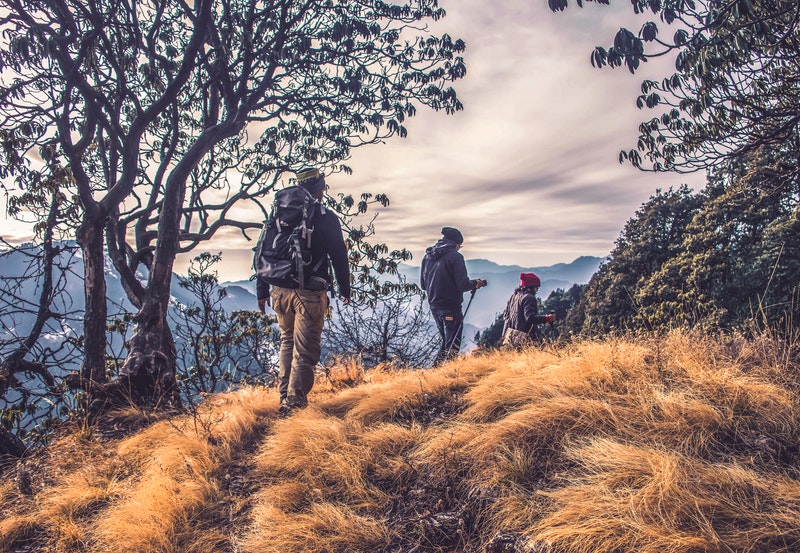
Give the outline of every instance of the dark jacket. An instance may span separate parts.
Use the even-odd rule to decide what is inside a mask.
[[[349,266],[346,247],[343,238],[340,222],[337,216],[328,209],[323,208],[314,217],[311,247],[311,262],[306,269],[305,281],[314,276],[321,277],[331,285],[332,279],[328,259],[333,267],[341,298],[350,298],[351,292]],[[270,285],[261,278],[257,278],[257,299],[268,298]],[[297,287],[287,283],[287,287],[292,288]]]
[[[524,332],[534,338],[539,337],[539,330],[538,325],[546,322],[545,316],[538,315],[538,303],[536,298],[534,289],[527,287],[519,287],[514,292],[509,300],[503,316],[504,322],[504,331],[509,328]]]
[[[420,271],[420,280],[422,289],[426,291],[431,309],[443,311],[460,311],[463,300],[463,292],[476,290],[476,281],[468,278],[464,257],[458,252],[456,243],[446,239],[442,238],[433,246],[428,248],[422,261]]]

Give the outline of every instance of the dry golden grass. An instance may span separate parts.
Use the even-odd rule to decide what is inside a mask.
[[[463,357],[434,370],[361,369],[350,361],[330,367],[311,395],[311,406],[287,419],[277,419],[277,392],[253,388],[208,398],[196,412],[161,420],[145,419],[146,427],[121,439],[77,433],[66,434],[46,451],[20,465],[33,477],[31,494],[22,494],[10,479],[0,484],[0,551],[35,550],[64,552],[375,552],[505,552],[590,553],[791,552],[800,550],[800,421],[796,357],[764,339],[719,341],[678,332],[666,338],[613,339],[575,344],[561,349],[490,353]],[[131,410],[118,414],[127,423],[145,415]]]
[[[51,550],[65,551],[132,552],[151,551],[168,552],[207,551],[211,543],[229,542],[229,536],[220,535],[219,525],[209,523],[217,514],[214,507],[220,496],[220,485],[225,482],[226,470],[254,434],[263,431],[263,416],[275,412],[273,393],[264,390],[249,389],[211,398],[195,413],[156,422],[125,439],[104,441],[80,436],[78,431],[49,448],[48,480],[34,500],[23,496],[16,499],[19,511],[0,525],[0,543],[13,543],[25,538],[29,519],[38,525],[39,534],[47,533]],[[130,409],[117,413],[118,419],[130,422],[137,414]]]
[[[796,551],[800,533],[797,522],[800,493],[800,482],[783,474],[764,475],[736,464],[725,465],[709,463],[662,450],[625,445],[609,440],[594,440],[588,445],[575,447],[568,452],[582,468],[582,476],[548,495],[556,502],[556,508],[537,523],[532,532],[536,539],[554,545],[558,551],[586,552],[636,551],[645,552],[735,551]]]

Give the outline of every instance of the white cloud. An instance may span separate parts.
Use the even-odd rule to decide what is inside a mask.
[[[665,75],[669,60],[631,75],[626,69],[597,70],[588,63],[594,45],[611,43],[614,33],[625,24],[637,31],[644,19],[635,20],[629,6],[598,6],[588,2],[585,9],[573,8],[564,13],[551,13],[545,3],[528,0],[502,0],[491,5],[475,0],[452,0],[445,4],[449,15],[436,27],[467,41],[467,77],[455,84],[466,110],[453,116],[423,111],[408,123],[410,138],[356,151],[350,163],[356,173],[351,177],[336,177],[334,185],[351,191],[364,189],[387,192],[393,204],[378,217],[378,235],[392,247],[408,247],[418,262],[443,225],[459,226],[466,238],[464,253],[468,258],[482,257],[505,263],[539,265],[570,261],[579,255],[607,255],[628,217],[658,188],[702,183],[702,176],[652,175],[618,163],[618,153],[635,145],[638,123],[651,115],[634,107],[642,78]]]

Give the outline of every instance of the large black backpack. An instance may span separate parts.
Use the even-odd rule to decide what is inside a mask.
[[[276,192],[271,212],[265,223],[255,250],[253,266],[257,278],[261,278],[271,285],[301,289],[306,288],[309,272],[320,267],[312,267],[308,271],[311,260],[311,241],[314,228],[314,218],[325,209],[308,191],[299,186],[292,186]],[[324,256],[317,264],[324,262]]]

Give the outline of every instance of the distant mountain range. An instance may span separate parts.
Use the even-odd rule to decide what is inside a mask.
[[[502,312],[511,293],[519,285],[519,272],[534,272],[542,278],[541,297],[546,298],[553,290],[587,282],[603,260],[595,257],[580,257],[571,263],[542,267],[522,267],[515,265],[502,265],[483,259],[466,261],[469,277],[488,280],[488,286],[478,291],[469,307],[463,330],[462,351],[468,351],[475,347],[474,336],[493,322],[497,314]],[[6,304],[0,312],[0,343],[13,348],[13,338],[28,335],[36,319],[33,313],[25,311],[22,298],[34,301],[38,296],[39,284],[28,266],[32,256],[36,256],[38,248],[29,245],[26,251],[15,251],[0,257],[0,279],[11,285],[11,279],[21,279],[14,295],[21,301]],[[83,331],[82,324],[85,302],[83,291],[83,261],[79,250],[74,249],[74,244],[64,243],[60,254],[62,267],[69,261],[69,249],[74,253],[70,270],[64,273],[62,282],[66,295],[57,299],[53,307],[56,311],[69,313],[69,317],[49,321],[40,339],[44,347],[57,347],[66,340],[79,337]],[[219,283],[227,291],[220,308],[228,312],[239,310],[256,310],[255,280]],[[107,258],[105,270],[110,318],[136,309],[128,301],[117,273]],[[178,275],[173,275],[171,293],[173,299],[185,305],[197,304],[197,300],[192,293],[180,286]],[[419,266],[400,265],[400,274],[410,282],[419,282]],[[119,352],[126,337],[112,332],[109,336],[109,352]],[[0,406],[13,404],[19,397],[20,391],[11,390],[4,398],[0,398]],[[78,369],[78,360],[73,360],[58,366],[63,373]],[[436,326],[430,321],[430,328],[425,332],[432,340],[437,338]],[[0,356],[8,353],[3,345],[0,349]],[[143,273],[136,276],[143,281],[147,276]],[[470,295],[465,294],[465,308]],[[181,345],[176,337],[176,345]]]
[[[31,273],[28,267],[31,256],[35,254],[36,246],[31,246],[21,251],[13,252],[2,257],[0,264],[0,279],[20,278]],[[83,262],[80,252],[76,251],[71,271],[67,273],[65,287],[70,296],[69,311],[83,311],[85,303],[83,292]],[[121,310],[134,311],[132,304],[128,301],[120,280],[109,259],[105,260],[105,273],[109,306],[109,313],[117,313]],[[227,295],[222,302],[222,307],[227,311],[246,309],[257,309],[254,293],[248,286],[222,285],[227,288]],[[175,300],[184,304],[190,304],[196,301],[190,292],[179,285],[178,275],[173,275],[171,286],[171,295]],[[18,295],[22,297],[35,298],[37,293],[37,282],[33,278],[25,280]],[[62,265],[66,265],[68,258],[68,250],[77,248],[74,242],[65,242],[60,255]],[[146,275],[141,272],[136,275],[142,281],[146,280]]]
[[[488,286],[478,291],[469,307],[465,322],[464,337],[470,339],[477,331],[488,327],[494,320],[497,314],[503,311],[510,295],[518,285],[520,272],[535,272],[543,281],[538,295],[544,300],[555,289],[567,289],[574,284],[586,284],[602,262],[604,258],[583,256],[571,262],[539,267],[524,267],[516,265],[501,265],[486,259],[466,260],[469,277],[488,280]],[[254,280],[221,283],[228,293],[222,302],[222,308],[228,311],[257,309]],[[122,310],[134,311],[127,300],[118,276],[107,260],[106,269],[109,303],[109,313],[116,313]],[[68,274],[67,288],[71,296],[70,311],[81,313],[84,306],[82,275],[82,261],[78,255],[72,272]],[[16,253],[4,257],[0,266],[0,278],[18,277],[26,274],[27,254]],[[12,328],[18,335],[25,332],[33,325],[33,315],[16,314],[13,322],[5,321],[6,328]],[[172,295],[175,300],[185,304],[195,303],[190,293],[178,284],[178,279],[175,275],[172,284]],[[410,282],[419,282],[419,266],[400,265],[400,274]],[[23,289],[22,295],[35,298],[36,283],[31,280]],[[63,325],[61,332],[65,334],[80,334],[81,329]],[[464,294],[464,308],[468,306],[469,294]]]
[[[575,284],[585,284],[597,270],[604,258],[583,256],[569,263],[559,263],[551,266],[531,267],[524,267],[516,265],[501,265],[486,259],[467,260],[466,264],[469,277],[486,279],[488,286],[477,291],[466,315],[465,322],[481,329],[488,327],[499,313],[503,312],[512,293],[519,285],[519,275],[523,272],[534,272],[543,281],[538,294],[543,301],[556,289],[568,289]],[[401,271],[409,281],[419,282],[419,266],[402,266]],[[466,308],[470,295],[464,294],[464,308]]]
[[[465,337],[472,337],[474,333],[491,325],[497,314],[503,311],[514,289],[519,286],[519,273],[524,272],[532,272],[538,275],[543,282],[538,295],[544,300],[556,289],[567,289],[576,284],[586,284],[605,258],[586,256],[582,256],[571,262],[539,267],[524,267],[516,265],[501,265],[486,259],[466,260],[469,278],[487,279],[488,286],[476,292],[465,319]],[[223,284],[228,290],[229,302],[241,303],[243,309],[252,309],[255,304],[255,281],[245,281],[227,282]],[[409,282],[419,283],[419,266],[401,264],[399,268],[400,273]],[[466,308],[469,301],[469,295],[465,294],[463,307]]]

